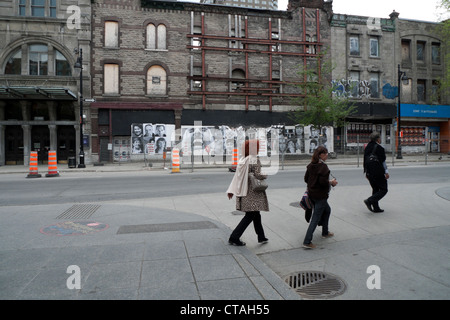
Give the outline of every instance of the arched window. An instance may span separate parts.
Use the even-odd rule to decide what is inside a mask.
[[[71,68],[70,64],[65,57],[60,51],[56,50],[55,51],[55,74],[58,76],[71,76]]]
[[[154,24],[148,24],[146,30],[147,31],[146,36],[146,49],[154,50],[156,49],[161,50],[165,50],[166,48],[166,26],[162,24],[158,25],[156,28]]]
[[[167,90],[166,87],[167,79],[166,75],[166,71],[161,66],[155,65],[149,68],[147,72],[147,95],[165,95]]]
[[[16,49],[9,57],[5,65],[5,74],[14,74],[18,75],[22,74],[22,65],[29,65],[29,75],[49,75],[48,68],[49,63],[54,66],[55,76],[72,76],[71,66],[66,57],[58,50],[42,43],[34,43],[29,45],[28,46],[28,64],[26,60],[22,61],[22,48]],[[49,54],[49,48],[55,54]]]
[[[166,26],[162,24],[159,24],[157,28],[157,49],[166,49]]]
[[[232,86],[232,90],[236,90],[241,88],[239,87],[243,87],[245,86],[245,82],[242,82],[237,79],[245,79],[245,72],[241,69],[234,69],[232,72],[232,79],[233,77]]]
[[[22,53],[21,49],[17,49],[13,54],[12,53],[6,64],[5,69],[5,74],[13,74],[20,75],[21,73],[21,65],[22,65],[21,61],[22,57]]]

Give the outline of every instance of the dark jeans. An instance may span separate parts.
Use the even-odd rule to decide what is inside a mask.
[[[372,205],[375,210],[379,210],[380,208],[378,202],[387,194],[388,190],[388,184],[386,179],[384,175],[380,176],[376,176],[374,177],[368,176],[368,178],[369,182],[372,188],[372,196],[367,199],[370,204],[372,204]]]
[[[246,212],[245,215],[240,222],[236,227],[232,233],[230,237],[230,239],[237,240],[241,237],[244,232],[251,222],[253,222],[255,231],[258,236],[258,240],[261,240],[265,238],[265,236],[261,220],[261,215],[259,211],[253,211],[249,212]]]
[[[326,199],[319,200],[314,200],[314,207],[312,217],[303,242],[305,244],[310,244],[312,240],[314,232],[319,222],[322,222],[322,235],[327,235],[329,231],[328,230],[328,226],[329,218],[331,213],[331,209]]]

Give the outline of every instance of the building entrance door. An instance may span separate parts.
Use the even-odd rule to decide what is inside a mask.
[[[48,162],[48,152],[50,148],[50,135],[48,126],[33,126],[31,134],[31,151],[38,151],[38,163],[44,164]]]
[[[58,146],[57,157],[58,161],[66,161],[70,157],[76,157],[76,149],[75,128],[72,126],[58,126]]]
[[[23,164],[24,160],[23,130],[20,125],[13,126],[7,125],[5,131],[5,164]]]

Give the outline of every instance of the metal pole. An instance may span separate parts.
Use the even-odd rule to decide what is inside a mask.
[[[80,54],[79,58],[80,68],[80,146],[79,159],[79,163],[78,168],[85,168],[84,155],[83,131],[83,121],[84,123],[83,116],[83,76],[82,72],[83,68],[82,61],[82,50],[80,47]]]
[[[357,166],[359,169],[359,161],[360,163],[359,154],[359,137],[360,137],[358,133],[357,138]]]
[[[397,155],[397,159],[402,159],[401,142],[401,82],[402,74],[400,68],[400,64],[398,64],[398,116],[398,123],[397,128],[398,138]]]

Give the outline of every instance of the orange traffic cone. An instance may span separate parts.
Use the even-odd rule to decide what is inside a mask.
[[[175,173],[180,172],[180,165],[179,150],[175,148],[176,149],[172,149],[172,173]]]
[[[29,173],[27,176],[27,178],[37,178],[41,177],[41,174],[38,173],[38,152],[34,151],[31,151],[30,154],[30,162]]]
[[[228,171],[235,172],[237,167],[238,161],[238,149],[236,148],[233,149],[232,166],[228,169],[230,170]]]
[[[48,154],[48,172],[46,175],[46,177],[58,177],[59,175],[58,171],[57,170],[57,160],[56,151],[49,151]]]

